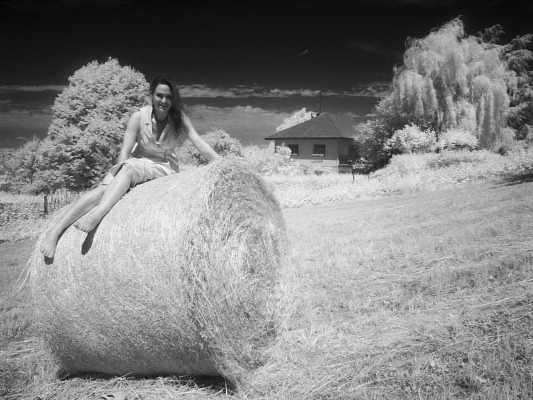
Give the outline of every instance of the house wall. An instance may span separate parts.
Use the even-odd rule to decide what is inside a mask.
[[[349,146],[354,144],[354,141],[350,139],[339,139],[338,146],[339,144],[339,150],[338,154],[341,155],[349,155]]]
[[[314,168],[318,167],[337,170],[338,161],[337,161],[339,154],[348,154],[348,144],[343,143],[342,139],[338,139],[275,139],[275,146],[286,146],[295,144],[299,146],[299,152],[297,156],[295,155],[291,156],[302,166],[305,166],[310,168]],[[322,157],[313,155],[313,145],[320,144],[325,145],[326,154]],[[347,142],[351,142],[349,138]]]

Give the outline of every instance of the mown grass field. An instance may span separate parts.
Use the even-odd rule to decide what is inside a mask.
[[[388,197],[347,201],[284,210],[291,240],[292,260],[282,270],[284,290],[291,305],[284,328],[270,354],[270,361],[250,376],[237,393],[230,393],[223,382],[166,378],[144,379],[78,377],[61,380],[55,374],[53,364],[32,332],[27,292],[15,292],[17,280],[34,245],[35,239],[0,244],[1,259],[0,270],[0,395],[7,399],[86,399],[121,389],[129,399],[215,399],[228,397],[240,399],[533,399],[533,176],[523,175],[511,179],[488,182],[469,183],[440,190],[424,191]]]

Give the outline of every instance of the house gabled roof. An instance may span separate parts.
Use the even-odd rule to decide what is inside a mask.
[[[324,112],[315,117],[293,126],[275,133],[266,137],[265,140],[284,139],[319,138],[346,138],[350,139],[356,134],[354,126],[361,122],[354,118],[342,115],[337,115]]]

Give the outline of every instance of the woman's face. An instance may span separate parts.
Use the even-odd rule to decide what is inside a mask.
[[[153,96],[153,106],[154,108],[164,112],[168,112],[172,105],[172,94],[170,89],[168,85],[163,84],[159,84],[155,89]]]

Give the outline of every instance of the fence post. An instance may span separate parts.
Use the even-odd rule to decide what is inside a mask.
[[[48,196],[46,193],[44,196],[44,207],[43,212],[44,210],[44,215],[48,215]]]

